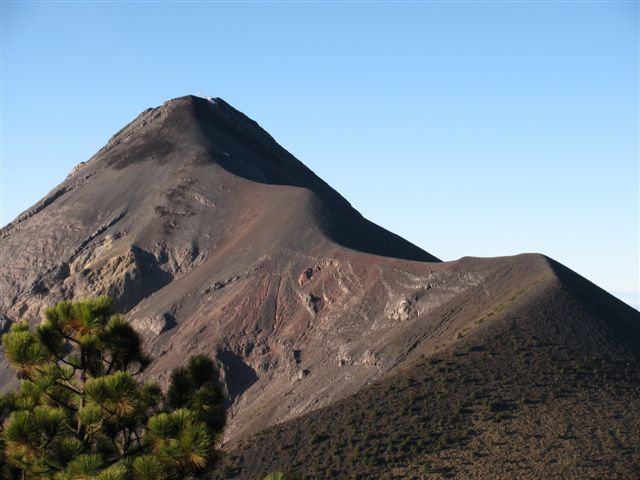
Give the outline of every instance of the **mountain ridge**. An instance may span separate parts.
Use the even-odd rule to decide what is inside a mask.
[[[430,397],[438,406],[426,424],[435,434],[425,436],[426,453],[441,461],[452,449],[447,442],[437,447],[438,439],[454,433],[437,418],[452,418],[450,409],[473,392],[493,398],[486,386],[495,384],[507,396],[510,386],[532,398],[554,399],[566,381],[593,411],[604,412],[606,401],[590,394],[589,381],[629,402],[640,401],[640,390],[623,383],[638,376],[640,314],[572,271],[539,253],[493,258],[464,257],[447,263],[365,219],[340,195],[282,147],[255,122],[225,103],[186,95],[145,111],[113,136],[107,144],[38,203],[0,231],[0,329],[20,320],[37,322],[44,307],[62,299],[109,294],[144,338],[145,347],[155,359],[145,375],[166,384],[168,373],[193,354],[204,353],[214,357],[229,399],[229,420],[223,442],[228,455],[249,455],[256,434],[266,432],[271,457],[236,460],[227,465],[238,479],[284,467],[313,478],[302,466],[294,466],[279,449],[275,432],[296,432],[317,476],[337,474],[380,475],[385,461],[376,450],[376,464],[357,467],[337,461],[326,467],[308,451],[315,443],[300,432],[307,424],[327,423],[324,411],[343,416],[336,408],[351,401],[370,411],[385,398],[368,390],[373,385],[394,386],[393,402],[411,404],[416,391],[395,385],[415,369],[435,393]],[[515,431],[543,410],[510,400]],[[414,469],[419,454],[392,456],[400,474],[423,475]],[[640,462],[638,449],[624,455],[611,453],[624,473]],[[478,427],[508,442],[506,430],[488,424],[482,409],[477,411]],[[560,422],[574,422],[561,408],[541,401],[546,411]],[[448,362],[456,373],[426,370],[430,360]],[[622,409],[619,416],[630,426],[640,424],[637,412]],[[5,364],[0,364],[0,385],[7,389],[13,381]],[[589,352],[598,353],[597,369],[610,377],[594,377]],[[458,412],[451,424],[469,427],[471,419]],[[408,429],[414,420],[387,412]],[[541,423],[543,438],[552,436],[553,424]],[[343,419],[351,423],[366,412],[356,411]],[[582,421],[580,431],[599,426]],[[468,383],[469,375],[478,380],[477,389]],[[489,455],[508,455],[496,447]],[[587,436],[579,441],[591,449]],[[615,419],[616,428],[629,429]],[[574,464],[571,472],[584,472]]]

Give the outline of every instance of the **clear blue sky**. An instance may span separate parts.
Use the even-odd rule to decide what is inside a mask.
[[[220,96],[259,122],[284,146],[350,200],[364,215],[444,259],[543,252],[613,292],[639,292],[639,113],[638,2],[278,3],[52,3],[2,2],[2,125],[1,224],[6,224],[60,182],[74,165],[89,158],[111,135],[145,108],[187,93]]]

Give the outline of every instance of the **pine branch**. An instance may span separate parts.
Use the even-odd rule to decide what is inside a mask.
[[[74,369],[74,373],[77,368],[76,366],[66,360],[62,357],[58,355],[54,352],[52,352],[52,353],[56,359],[57,360],[73,368]]]
[[[110,374],[113,366],[115,364],[115,360],[112,356],[111,361],[105,360],[105,361],[108,365],[107,372],[106,370],[105,376]]]
[[[79,409],[75,407],[57,399],[47,392],[45,390],[43,393],[50,399],[54,402],[60,406],[73,411],[77,412]]]
[[[119,455],[119,456],[108,459],[105,465],[109,466],[117,462],[126,457],[131,457],[143,452],[152,446],[149,444],[144,444],[140,446],[125,453]]]
[[[74,387],[65,384],[58,381],[58,379],[54,379],[54,383],[59,386],[64,388],[78,395],[82,395],[82,392],[77,389]],[[46,378],[48,374],[41,369],[35,366],[35,370]],[[33,383],[35,383],[35,381],[28,375],[27,374],[26,379],[27,379]]]
[[[82,394],[84,393],[74,387],[71,386],[64,383],[63,383],[56,381],[56,385],[60,386],[80,396],[84,395]]]
[[[80,342],[71,336],[66,334],[62,329],[58,329],[58,330],[60,333],[65,339],[78,345],[80,345]]]

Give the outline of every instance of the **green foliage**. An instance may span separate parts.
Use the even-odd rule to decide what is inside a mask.
[[[276,471],[278,472],[273,472],[264,477],[262,480],[300,480],[302,477],[299,475],[288,472]]]
[[[167,395],[168,404],[173,408],[187,408],[197,413],[198,420],[204,422],[212,433],[218,431],[224,426],[225,418],[223,406],[223,393],[217,382],[217,373],[210,359],[202,354],[191,358],[186,368],[178,368],[172,373],[170,385]]]
[[[165,466],[157,456],[153,455],[143,455],[136,458],[133,463],[133,469],[134,477],[139,480],[163,480],[167,478],[167,475],[165,470]]]
[[[102,480],[175,480],[198,475],[215,460],[214,442],[224,425],[223,394],[217,383],[217,372],[210,358],[203,356],[192,357],[187,366],[173,372],[167,398],[155,381],[142,382],[136,378],[151,361],[143,352],[141,339],[123,316],[112,313],[112,301],[106,297],[75,302],[64,301],[45,310],[45,321],[33,330],[25,323],[17,323],[2,338],[5,355],[21,380],[20,390],[0,397],[0,477],[69,480],[87,479]]]
[[[282,472],[275,472],[269,474],[262,479],[265,480],[293,480],[293,477],[288,476]]]

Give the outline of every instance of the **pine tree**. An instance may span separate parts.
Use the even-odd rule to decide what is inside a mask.
[[[173,372],[166,397],[156,382],[137,379],[151,361],[143,352],[140,337],[123,316],[112,312],[112,301],[107,296],[75,302],[63,301],[45,311],[45,321],[33,330],[24,322],[15,324],[2,338],[5,356],[21,381],[19,389],[0,398],[0,421],[3,425],[0,437],[0,465],[5,464],[2,476],[25,479],[168,480],[195,476],[204,471],[217,458],[213,446],[224,425],[223,394],[217,382],[217,372],[210,358],[201,355],[191,358],[187,366]]]

